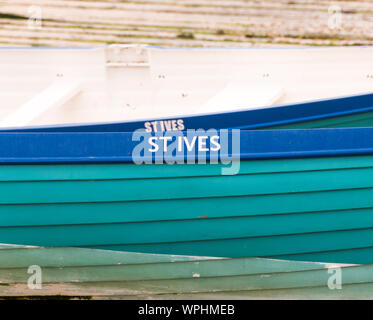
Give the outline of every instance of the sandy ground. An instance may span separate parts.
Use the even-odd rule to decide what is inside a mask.
[[[0,46],[35,46],[87,46],[117,43],[136,43],[171,46],[235,47],[246,46],[301,45],[373,45],[373,1],[279,0],[115,0],[106,1],[98,0],[71,1],[67,0],[0,0]],[[41,15],[41,29],[33,17],[37,18]]]

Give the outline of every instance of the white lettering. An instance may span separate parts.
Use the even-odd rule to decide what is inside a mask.
[[[157,140],[157,137],[150,137],[148,140],[149,144],[153,147],[155,148],[150,148],[149,151],[152,152],[156,152],[160,149],[159,148],[158,144],[154,143],[153,141]]]
[[[188,151],[192,151],[194,147],[197,137],[195,136],[193,136],[191,144],[190,145],[187,137],[184,137],[184,141]]]
[[[205,136],[199,136],[198,139],[198,150],[201,151],[207,151],[210,150],[206,148],[206,139],[209,137]]]

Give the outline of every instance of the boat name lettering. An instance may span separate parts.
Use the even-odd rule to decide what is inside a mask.
[[[208,160],[210,164],[216,164],[220,163],[224,165],[221,169],[223,175],[233,175],[239,173],[240,161],[240,129],[214,129],[212,128],[208,130],[200,129],[196,130],[190,129],[183,131],[159,132],[147,132],[143,129],[139,129],[132,133],[132,142],[138,141],[133,147],[132,152],[132,159],[135,164],[148,164],[155,163],[180,164],[184,163],[191,164],[206,164]],[[231,164],[230,168],[225,165]]]
[[[198,151],[206,152],[209,151],[218,151],[222,148],[219,142],[219,138],[218,134],[213,136],[195,136],[191,137],[181,136],[176,137],[177,147],[177,152],[182,152],[184,145],[187,151],[191,151],[195,150],[196,145]],[[168,142],[172,142],[173,137],[169,136],[164,136],[156,137],[153,136],[148,138],[148,142],[151,147],[149,149],[150,152],[157,152],[161,148],[165,152],[167,152],[169,146]],[[206,146],[208,141],[209,141],[210,148]]]
[[[148,132],[154,132],[175,131],[181,131],[185,129],[184,123],[183,119],[175,119],[171,120],[168,120],[148,121],[144,123],[145,131]]]

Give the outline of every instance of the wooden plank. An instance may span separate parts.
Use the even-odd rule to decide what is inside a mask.
[[[52,109],[59,107],[78,94],[81,90],[81,80],[63,79],[57,79],[47,88],[35,96],[1,121],[0,122],[0,127],[13,127],[24,126],[29,124],[44,113]]]
[[[228,83],[227,86],[213,97],[204,105],[199,108],[195,113],[206,113],[227,112],[243,110],[247,110],[270,107],[274,105],[284,96],[285,92],[283,88],[279,86],[259,86],[246,83]]]

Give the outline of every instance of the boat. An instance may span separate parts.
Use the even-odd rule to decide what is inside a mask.
[[[76,247],[131,252],[237,258],[243,257],[350,264],[369,264],[373,262],[373,128],[334,128],[329,129],[255,130],[219,130],[215,132],[176,132],[171,133],[78,132],[60,133],[46,132],[0,133],[0,243],[52,247]],[[171,150],[178,140],[186,145],[177,154]],[[165,144],[166,134],[173,140]],[[157,149],[154,144],[160,146],[156,152],[144,152]],[[195,149],[188,149],[193,140]]]
[[[16,131],[21,132],[130,132],[138,130],[145,130],[149,132],[159,132],[194,129],[200,129],[208,130],[209,128],[222,129],[226,128],[237,129],[286,129],[327,128],[350,127],[369,127],[373,125],[373,93],[360,95],[295,104],[250,110],[240,111],[213,113],[203,115],[185,116],[180,116],[172,118],[167,118],[145,119],[137,121],[130,121],[84,124],[76,124],[6,128],[0,129],[3,132],[12,132]]]
[[[50,248],[8,245],[2,244],[0,248],[0,298],[25,299],[39,298],[48,299],[138,299],[146,300],[175,299],[299,299],[373,299],[373,265],[348,265],[255,258],[222,258],[151,254],[79,248]]]
[[[227,128],[254,129],[336,127],[364,127],[372,125],[373,93],[373,47],[307,48],[277,49],[167,49],[153,46],[111,45],[106,47],[92,48],[0,48],[0,97],[2,104],[0,111],[0,127],[2,131],[129,131],[140,129],[151,131],[166,131],[192,129]]]

